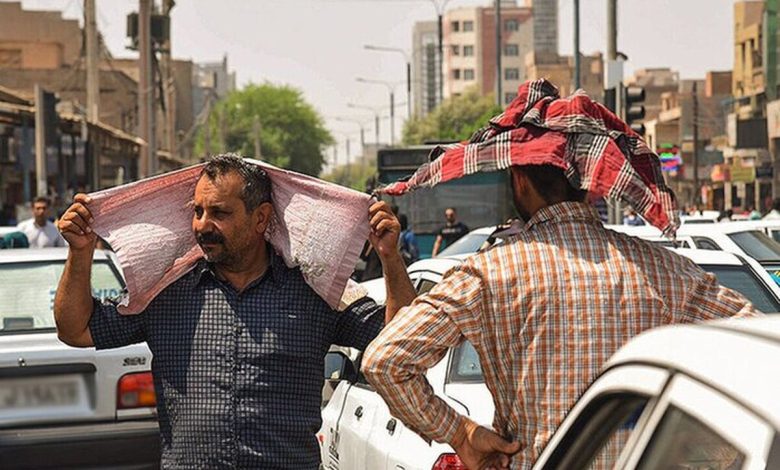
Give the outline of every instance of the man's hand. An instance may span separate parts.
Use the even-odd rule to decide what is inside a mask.
[[[511,456],[522,450],[519,442],[509,442],[494,432],[467,420],[459,428],[455,438],[451,444],[466,467],[471,470],[501,470],[508,469],[511,462]]]
[[[81,250],[87,248],[94,248],[97,238],[96,234],[92,231],[91,224],[94,221],[92,215],[85,205],[92,201],[87,195],[79,193],[74,198],[74,202],[66,211],[58,221],[57,226],[63,237],[68,243],[72,250]]]
[[[369,236],[369,241],[380,257],[384,260],[391,256],[398,254],[398,242],[401,229],[400,224],[387,203],[382,200],[373,204],[369,209],[369,218],[371,230]]]

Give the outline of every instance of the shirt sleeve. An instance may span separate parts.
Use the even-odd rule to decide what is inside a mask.
[[[115,304],[109,301],[101,302],[93,297],[93,312],[89,324],[90,332],[96,349],[112,349],[146,341],[146,330],[144,313],[133,315],[121,315],[118,311]]]
[[[425,372],[439,362],[450,348],[458,345],[464,340],[464,336],[478,346],[481,317],[485,304],[484,300],[483,279],[479,271],[468,265],[462,265],[448,272],[443,281],[432,289],[428,294],[417,298],[410,306],[399,311],[394,318],[367,349],[363,359],[362,371],[368,380],[382,396],[388,405],[392,414],[400,419],[411,429],[426,439],[450,443],[464,418],[436,395],[425,377]]]
[[[684,305],[679,308],[677,314],[677,321],[685,323],[695,322],[732,317],[749,317],[761,315],[747,298],[735,291],[718,284],[717,278],[713,274],[702,272],[701,276],[697,278],[693,286],[687,293]]]
[[[343,311],[333,313],[338,316],[333,343],[341,346],[352,347],[361,350],[365,350],[369,343],[377,336],[384,326],[385,307],[377,304],[369,298],[365,297],[355,302]]]

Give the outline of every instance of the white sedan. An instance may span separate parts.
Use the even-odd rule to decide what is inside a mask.
[[[399,470],[463,470],[459,459],[449,446],[436,443],[428,444],[391,415],[387,406],[381,398],[357,371],[359,367],[359,356],[354,365],[344,353],[330,352],[326,361],[330,366],[325,374],[327,380],[340,380],[330,401],[322,411],[323,425],[318,435],[321,445],[323,468],[330,470]],[[450,350],[441,361],[429,370],[426,376],[435,393],[459,412],[484,425],[491,426],[495,404],[484,382],[477,353],[470,343],[466,342]],[[679,254],[690,258],[705,270],[714,273],[722,284],[741,292],[763,311],[770,312],[780,311],[780,289],[755,261],[724,252],[710,252],[703,250],[677,250]],[[425,293],[438,283],[446,271],[462,262],[466,256],[421,260],[408,268],[418,293]],[[381,303],[385,301],[384,280],[378,279],[363,283],[372,298]]]
[[[159,430],[156,417],[155,398],[151,370],[151,352],[145,344],[98,352],[93,348],[72,348],[58,340],[53,315],[54,297],[67,255],[66,248],[0,250],[0,468],[146,468],[159,466]],[[123,288],[122,276],[107,253],[96,251],[92,275],[93,295],[99,298],[119,296]]]

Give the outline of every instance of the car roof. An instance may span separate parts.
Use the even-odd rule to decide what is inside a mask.
[[[417,261],[408,267],[408,272],[428,271],[443,274],[450,269],[462,263],[467,258],[473,254],[456,255],[445,257],[430,258]]]
[[[683,248],[669,248],[674,252],[690,259],[697,265],[733,265],[738,266],[743,264],[742,260],[737,256],[732,253],[723,251]]]
[[[486,226],[488,227],[483,227],[477,228],[468,232],[468,234],[481,235],[490,235],[496,230],[497,226]]]
[[[776,427],[780,427],[780,402],[775,394],[780,386],[780,361],[775,360],[780,354],[780,317],[763,316],[755,319],[731,319],[706,322],[694,325],[673,325],[648,330],[631,340],[610,358],[604,369],[609,369],[617,366],[640,363],[683,372],[691,377],[736,399],[773,423]]]
[[[712,224],[702,224],[682,225],[678,231],[678,235],[688,235],[711,236],[714,234],[727,234],[748,231],[761,231],[761,227],[750,221],[733,221],[731,222],[723,222]]]
[[[7,249],[0,250],[0,263],[28,262],[41,261],[63,261],[67,259],[69,249],[66,247],[53,247],[51,248],[29,248]],[[103,250],[95,250],[94,259],[103,260],[108,258],[106,254]]]

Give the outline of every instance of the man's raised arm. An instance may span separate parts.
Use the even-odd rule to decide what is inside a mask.
[[[69,245],[69,251],[62,276],[57,289],[54,302],[54,314],[59,339],[70,346],[85,347],[93,346],[93,340],[88,326],[93,310],[93,301],[91,287],[91,269],[97,237],[92,230],[90,225],[93,221],[92,215],[85,205],[91,200],[85,194],[79,194],[74,197],[74,202],[57,222],[58,229]]]

